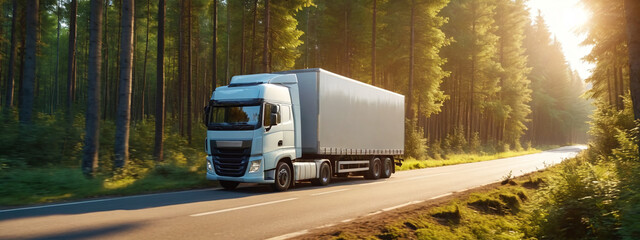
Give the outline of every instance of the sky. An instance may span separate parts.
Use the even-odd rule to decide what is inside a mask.
[[[581,5],[579,0],[529,0],[527,4],[532,17],[535,18],[538,14],[539,9],[551,33],[560,42],[565,56],[569,64],[573,70],[577,70],[583,80],[591,75],[591,70],[595,65],[584,62],[581,59],[590,52],[592,46],[579,46],[585,36],[575,32],[578,28],[588,21],[589,17],[588,13]]]

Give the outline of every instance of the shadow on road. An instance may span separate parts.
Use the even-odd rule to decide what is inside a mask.
[[[91,239],[99,237],[106,237],[113,234],[121,233],[128,230],[136,228],[138,224],[121,224],[119,225],[87,229],[61,233],[57,234],[42,236],[37,237],[33,239],[68,239]]]
[[[269,185],[247,184],[241,184],[238,188],[232,191],[228,191],[223,189],[206,189],[187,191],[173,192],[114,198],[110,198],[46,205],[12,209],[0,210],[0,222],[6,220],[13,220],[22,218],[46,216],[57,215],[69,215],[118,210],[135,210],[201,202],[206,202],[229,199],[236,199],[271,194],[275,194]],[[329,186],[336,186],[368,183],[372,181],[365,181],[359,176],[344,178],[334,178]],[[313,186],[310,182],[300,182],[288,192],[294,192],[308,190],[322,187]]]

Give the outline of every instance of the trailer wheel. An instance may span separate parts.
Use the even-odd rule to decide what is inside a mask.
[[[320,169],[320,174],[319,178],[311,180],[312,184],[318,186],[324,186],[329,184],[331,180],[332,172],[331,174],[331,169],[328,163],[326,162],[325,162],[321,164]]]
[[[380,178],[381,172],[381,167],[382,169],[380,158],[376,157],[371,160],[370,161],[369,169],[366,173],[364,177],[367,179],[376,179]]]
[[[234,190],[239,184],[239,182],[228,181],[224,181],[220,180],[220,185],[226,190]]]
[[[287,190],[290,186],[292,177],[292,172],[290,166],[285,162],[282,161],[277,164],[276,170],[275,183],[271,186],[273,186],[274,191],[282,192]]]
[[[387,157],[385,157],[383,161],[382,168],[381,178],[388,178],[391,176],[392,172],[392,168],[394,168],[391,158]]]

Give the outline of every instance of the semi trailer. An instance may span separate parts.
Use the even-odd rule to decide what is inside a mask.
[[[335,176],[362,175],[368,179],[389,178],[395,171],[395,166],[401,164],[404,147],[404,96],[321,69],[315,68],[271,73],[234,76],[228,86],[219,87],[214,90],[208,104],[205,108],[204,120],[207,130],[205,145],[207,168],[206,176],[208,180],[217,180],[224,189],[234,189],[241,183],[254,183],[271,184],[275,191],[285,191],[299,181],[309,180],[315,185],[327,185]]]

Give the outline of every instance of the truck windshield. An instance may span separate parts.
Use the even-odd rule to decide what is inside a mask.
[[[255,105],[253,106],[215,106],[211,107],[209,118],[208,127],[215,130],[243,130],[256,129],[260,127],[260,115],[261,105]]]

